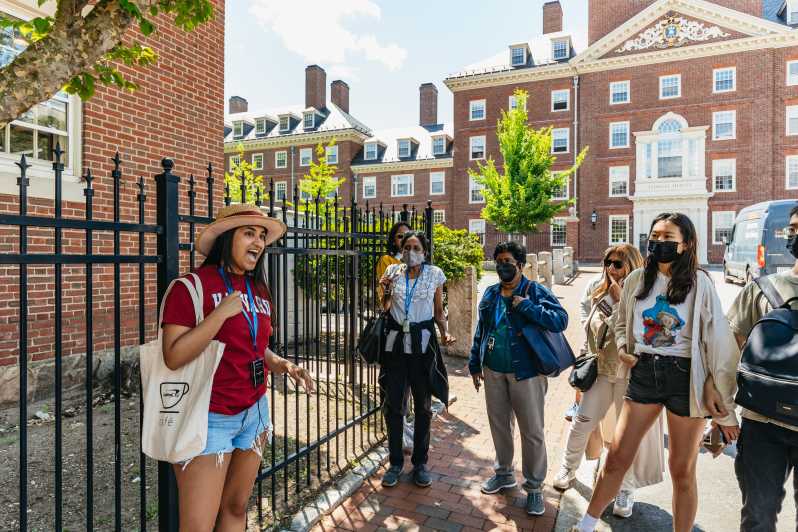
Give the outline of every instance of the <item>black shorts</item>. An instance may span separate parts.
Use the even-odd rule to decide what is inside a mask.
[[[689,417],[690,413],[691,359],[682,357],[657,355],[642,353],[639,357],[638,362],[632,369],[626,398],[632,401],[643,404],[661,404],[669,411],[679,416]]]

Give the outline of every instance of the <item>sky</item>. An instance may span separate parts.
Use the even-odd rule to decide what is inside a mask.
[[[318,64],[326,70],[329,97],[329,82],[341,78],[350,86],[350,113],[373,129],[384,129],[417,124],[418,118],[418,86],[425,82],[434,82],[439,90],[438,122],[452,122],[452,94],[442,81],[446,76],[508,48],[508,44],[529,40],[541,33],[543,0],[236,0],[226,4],[225,59],[225,100],[235,94],[248,100],[250,111],[274,109],[289,105],[304,105],[304,68],[310,64]],[[587,34],[587,0],[561,0],[564,12],[564,30],[576,34]]]

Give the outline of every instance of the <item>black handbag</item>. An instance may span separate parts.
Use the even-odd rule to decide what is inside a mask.
[[[381,356],[384,348],[386,335],[385,330],[386,313],[382,311],[379,315],[368,318],[367,322],[358,340],[357,346],[357,350],[362,359],[369,364],[376,364],[380,362]]]
[[[598,361],[596,355],[582,355],[576,359],[569,377],[569,384],[580,391],[585,392],[589,390],[596,381],[598,374]]]

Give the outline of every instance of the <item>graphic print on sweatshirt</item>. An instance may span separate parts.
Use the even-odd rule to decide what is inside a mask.
[[[657,348],[673,346],[676,342],[676,338],[680,330],[685,326],[685,321],[679,314],[677,309],[669,304],[665,295],[657,295],[655,305],[643,311],[642,315],[644,328],[643,340],[645,345]]]

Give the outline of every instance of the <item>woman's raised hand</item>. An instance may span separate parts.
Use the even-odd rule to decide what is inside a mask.
[[[621,298],[622,288],[620,284],[614,279],[610,275],[609,279],[610,279],[609,293],[615,302],[619,302]]]
[[[225,319],[233,317],[241,313],[243,309],[241,298],[241,291],[233,291],[223,299],[213,312],[218,314]]]

